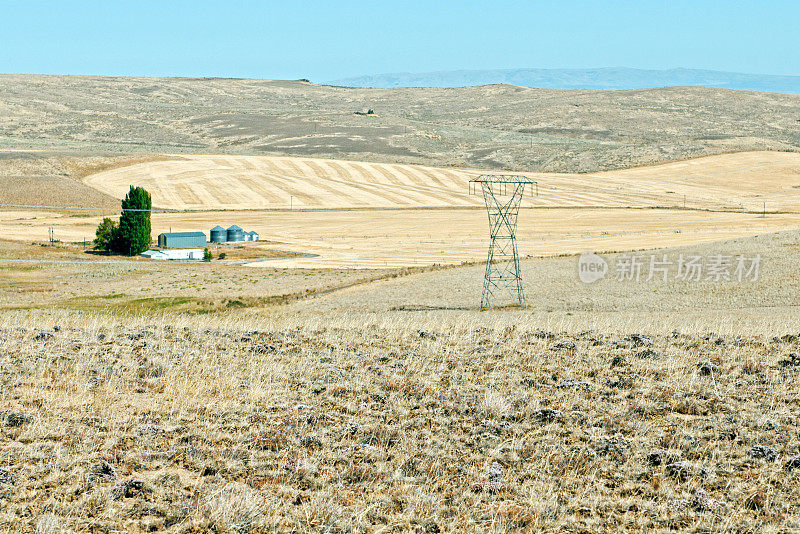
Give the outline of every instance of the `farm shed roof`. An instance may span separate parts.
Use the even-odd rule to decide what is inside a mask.
[[[170,232],[166,233],[159,234],[168,237],[201,237],[201,236],[205,237],[205,234],[202,232]]]

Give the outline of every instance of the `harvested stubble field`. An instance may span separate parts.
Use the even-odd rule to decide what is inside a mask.
[[[156,160],[117,167],[85,176],[84,183],[111,197],[123,198],[132,183],[144,187],[152,194],[154,207],[179,210],[204,209],[236,210],[293,208],[300,209],[433,208],[484,206],[480,191],[470,195],[469,181],[480,174],[493,171],[305,158],[250,156],[196,155],[192,156],[166,155]],[[694,209],[761,209],[759,198],[765,197],[774,205],[797,209],[800,201],[800,153],[756,151],[718,155],[677,162],[598,173],[574,174],[516,172],[538,181],[540,196],[525,203],[539,207],[686,207]]]
[[[367,324],[340,315],[322,321],[114,320],[58,315],[4,315],[0,332],[3,398],[0,485],[0,523],[8,530],[227,532],[308,531],[513,531],[724,530],[774,532],[800,528],[798,411],[798,337],[674,333],[659,335],[543,331],[529,321],[505,328],[472,328],[392,320]]]
[[[469,180],[482,171],[318,159],[257,156],[188,156],[172,155],[92,173],[81,179],[105,197],[123,198],[131,184],[142,185],[152,193],[154,205],[162,209],[225,210],[187,213],[153,213],[153,232],[194,230],[235,223],[257,231],[269,244],[251,246],[254,254],[274,257],[252,266],[322,268],[385,268],[449,264],[483,259],[486,248],[486,222],[480,194],[469,195]],[[539,181],[539,196],[525,198],[519,222],[520,251],[524,255],[546,255],[578,252],[584,250],[625,250],[697,243],[796,228],[800,223],[800,154],[781,152],[748,152],[713,156],[653,166],[585,175],[525,173]],[[48,228],[53,227],[59,240],[76,242],[91,238],[101,217],[115,213],[11,209],[0,213],[3,235],[22,240],[46,240]],[[291,252],[296,256],[276,259],[273,249]],[[765,206],[770,217],[759,216]]]

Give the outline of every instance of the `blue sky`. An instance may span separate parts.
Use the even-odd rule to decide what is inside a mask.
[[[285,0],[280,2],[206,1],[23,1],[0,0],[0,73],[85,74],[167,76],[208,76],[327,80],[363,74],[468,69],[523,68],[579,68],[615,66],[662,69],[675,67],[698,68],[753,73],[800,75],[800,1],[600,1],[409,1]]]

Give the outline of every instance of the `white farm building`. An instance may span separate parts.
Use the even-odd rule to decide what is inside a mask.
[[[141,254],[141,256],[151,259],[162,260],[199,260],[203,258],[203,251],[200,249],[177,249],[173,250],[149,250]]]

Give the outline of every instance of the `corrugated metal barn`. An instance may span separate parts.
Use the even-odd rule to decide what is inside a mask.
[[[179,248],[202,247],[206,246],[206,235],[202,232],[172,232],[168,233],[163,233],[158,236],[158,246],[164,248]]]

